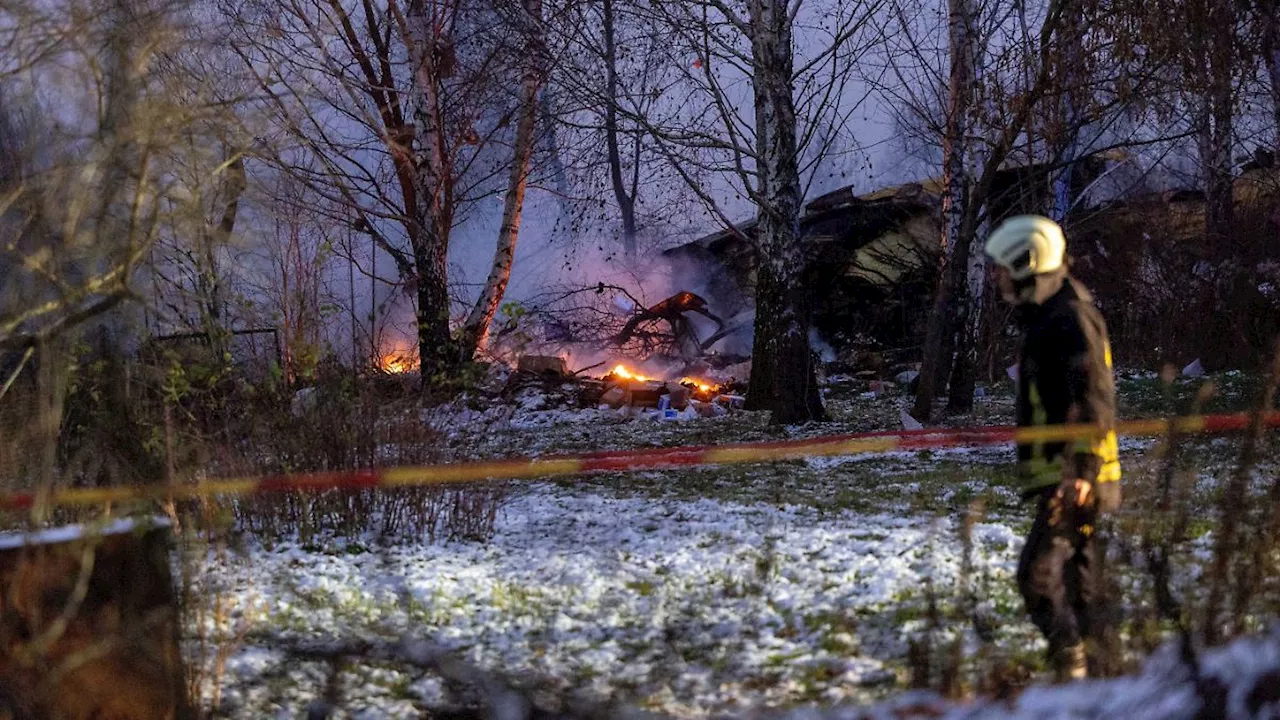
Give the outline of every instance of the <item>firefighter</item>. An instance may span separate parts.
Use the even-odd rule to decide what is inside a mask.
[[[1018,362],[1017,423],[1021,427],[1085,424],[1098,426],[1097,434],[1068,441],[1044,439],[1020,443],[1017,450],[1024,498],[1036,504],[1036,515],[1018,564],[1017,581],[1031,618],[1048,640],[1050,661],[1060,682],[1088,676],[1084,640],[1100,637],[1103,594],[1100,548],[1094,531],[1100,514],[1116,510],[1120,501],[1120,469],[1115,432],[1115,390],[1107,328],[1088,291],[1068,273],[1064,234],[1058,224],[1045,217],[1026,215],[1009,218],[992,233],[985,246],[1003,299],[1013,305],[1024,336]]]

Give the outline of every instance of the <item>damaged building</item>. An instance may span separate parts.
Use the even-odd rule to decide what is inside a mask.
[[[1228,272],[1211,263],[1204,234],[1204,196],[1196,191],[1137,192],[1074,209],[1067,223],[1074,272],[1092,288],[1112,327],[1116,352],[1144,366],[1214,354],[1222,365],[1238,367],[1256,362],[1280,327],[1276,305],[1280,295],[1280,216],[1280,175],[1271,167],[1250,167],[1236,180],[1236,222],[1230,255],[1239,271]],[[863,348],[889,354],[902,363],[916,360],[939,268],[940,240],[940,182],[904,184],[859,196],[846,187],[806,203],[800,229],[808,247],[807,287],[822,289],[812,299],[813,329],[844,358]],[[754,220],[665,251],[678,286],[699,288],[711,311],[723,318],[749,316],[753,303],[755,271]],[[999,171],[993,184],[990,218],[995,222],[1014,214],[1043,211],[1049,201],[1050,166],[1026,165]],[[1224,314],[1246,318],[1235,326],[1231,342],[1221,348],[1206,346],[1204,323]],[[1077,163],[1072,180],[1078,197],[1107,169],[1108,158],[1099,156]],[[1213,308],[1197,306],[1201,295],[1215,299]],[[1006,336],[995,327],[990,337],[997,343]],[[993,354],[1009,354],[1006,346]],[[1191,285],[1205,286],[1187,293]]]
[[[812,300],[812,323],[817,335],[841,354],[869,346],[909,361],[918,350],[939,267],[941,188],[939,180],[911,183],[858,195],[848,186],[808,201],[799,225],[809,253],[806,287],[822,289]],[[700,287],[714,312],[724,318],[748,314],[753,304],[756,261],[752,238],[757,223],[754,219],[731,229],[723,230],[666,251],[677,287]],[[1050,182],[1047,166],[1023,166],[997,172],[992,195],[996,217],[1034,210],[1044,202]],[[1082,190],[1102,169],[1102,161],[1081,163],[1074,183]]]

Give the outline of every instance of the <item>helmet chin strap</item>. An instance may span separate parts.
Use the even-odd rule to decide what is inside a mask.
[[[1058,292],[1065,280],[1066,274],[1066,269],[1062,268],[1050,272],[1036,275],[1014,282],[1012,295],[1003,293],[1003,299],[1010,304],[1016,306],[1025,306],[1040,305]]]

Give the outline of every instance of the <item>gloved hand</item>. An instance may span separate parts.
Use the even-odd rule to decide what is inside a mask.
[[[1093,483],[1084,479],[1072,478],[1061,481],[1050,500],[1050,525],[1065,532],[1073,528],[1082,531],[1087,535],[1092,532],[1092,521],[1096,513],[1097,496],[1093,489]]]
[[[1091,509],[1096,502],[1096,497],[1093,491],[1093,483],[1083,479],[1076,478],[1072,479],[1064,479],[1057,490],[1057,494],[1063,504],[1076,509]]]

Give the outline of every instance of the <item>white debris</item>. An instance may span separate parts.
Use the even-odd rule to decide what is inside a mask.
[[[72,525],[30,532],[8,532],[0,533],[0,550],[8,550],[26,546],[63,543],[78,540],[85,536],[99,537],[133,532],[137,529],[153,527],[169,527],[171,523],[168,518],[161,516],[146,518],[119,518],[98,526]]]
[[[900,409],[899,413],[901,422],[904,429],[909,430],[919,430],[923,429],[923,425],[915,419],[904,409]]]
[[[1206,374],[1201,361],[1198,357],[1182,369],[1181,374],[1186,377],[1197,378],[1202,377]]]
[[[301,389],[296,392],[291,400],[291,412],[294,417],[301,417],[315,410],[318,400],[316,396],[316,388],[311,387]]]

